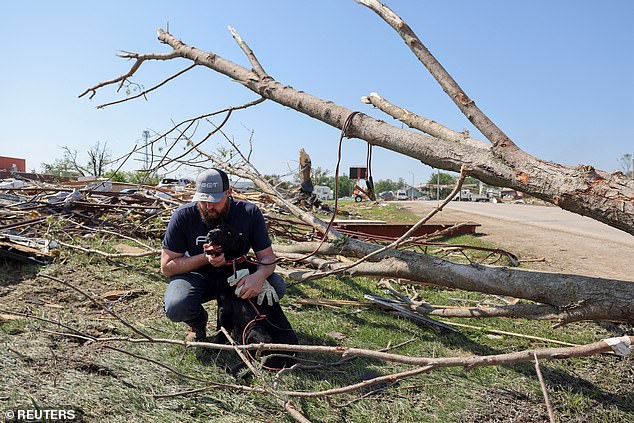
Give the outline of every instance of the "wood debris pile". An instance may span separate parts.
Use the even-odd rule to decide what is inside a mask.
[[[192,192],[187,190],[176,191],[164,188],[137,187],[118,190],[95,189],[89,186],[32,183],[19,188],[8,188],[0,189],[0,255],[22,261],[44,263],[50,262],[61,246],[77,237],[91,237],[97,232],[110,232],[140,239],[161,239],[165,226],[175,208],[191,199]]]
[[[30,183],[20,187],[0,187],[0,256],[24,262],[49,263],[58,254],[61,247],[69,248],[89,253],[97,253],[108,258],[123,257],[140,257],[158,254],[156,247],[162,238],[168,222],[174,210],[181,205],[191,201],[194,192],[192,188],[172,189],[133,185],[112,187],[112,183],[102,186],[91,185]],[[297,221],[271,218],[269,222],[272,234],[298,240],[313,240],[317,235],[314,230],[297,227]],[[244,193],[234,190],[232,197],[249,201],[258,205],[266,216],[288,216],[288,212],[273,203],[268,195],[255,192]],[[110,253],[82,246],[82,238],[93,238],[96,233],[113,235],[118,238],[128,238],[136,247],[122,245],[110,247],[114,252]]]

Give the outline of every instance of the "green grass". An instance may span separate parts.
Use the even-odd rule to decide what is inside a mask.
[[[356,203],[351,200],[340,200],[338,203],[338,209],[350,213],[351,217],[356,219],[379,220],[396,223],[414,223],[420,219],[411,211],[401,207],[394,203],[381,203],[377,204],[372,202],[365,201],[360,203]],[[334,201],[329,202],[329,204],[334,207]]]

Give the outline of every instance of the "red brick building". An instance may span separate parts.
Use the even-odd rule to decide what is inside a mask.
[[[0,156],[0,171],[4,170],[9,172],[13,171],[22,172],[26,172],[26,160],[24,159]]]

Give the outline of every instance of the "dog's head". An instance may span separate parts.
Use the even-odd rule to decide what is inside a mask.
[[[241,235],[230,225],[224,222],[219,224],[210,230],[207,235],[207,243],[214,247],[213,251],[206,252],[209,254],[218,253],[216,254],[224,253],[226,259],[234,259],[242,255],[245,248],[245,241]]]

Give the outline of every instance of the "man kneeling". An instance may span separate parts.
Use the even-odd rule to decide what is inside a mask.
[[[275,257],[262,213],[253,203],[232,199],[227,175],[219,169],[210,169],[200,174],[197,179],[196,190],[193,201],[178,208],[170,219],[163,242],[161,258],[161,272],[170,279],[164,298],[164,309],[169,320],[188,323],[187,341],[205,340],[208,316],[202,304],[213,299],[218,299],[227,282],[225,265],[227,260],[224,254],[205,254],[204,248],[209,230],[224,222],[230,225],[245,241],[243,255],[250,249],[254,251],[259,264],[253,273],[248,274],[237,282],[238,298],[245,300],[264,295],[263,289],[267,281],[280,299],[287,288],[284,280],[275,273]]]

